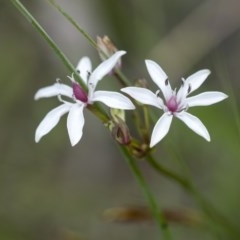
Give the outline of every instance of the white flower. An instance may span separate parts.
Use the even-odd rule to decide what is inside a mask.
[[[58,96],[58,98],[62,104],[48,113],[36,129],[35,137],[35,141],[39,142],[41,138],[52,130],[58,123],[62,115],[68,112],[67,123],[67,127],[70,140],[72,146],[76,145],[80,140],[82,136],[82,130],[85,122],[83,113],[83,109],[88,105],[98,101],[103,103],[109,107],[120,109],[133,109],[135,108],[131,101],[126,97],[118,92],[104,91],[95,91],[97,83],[107,74],[111,71],[122,55],[126,53],[125,51],[119,51],[103,62],[91,73],[92,68],[90,59],[87,57],[83,57],[79,62],[77,66],[77,70],[87,87],[88,91],[87,93],[83,90],[79,84],[74,80],[73,76],[69,77],[72,82],[72,87],[58,82],[50,86],[38,90],[34,98],[36,100],[49,97]],[[73,101],[69,102],[62,99],[62,95],[69,98]]]
[[[156,123],[152,133],[150,147],[155,145],[165,137],[169,130],[173,117],[174,116],[184,122],[188,127],[208,141],[210,141],[210,137],[206,128],[198,118],[186,112],[189,107],[198,106],[207,106],[221,101],[228,97],[227,95],[221,92],[205,92],[192,97],[187,97],[190,93],[199,88],[211,72],[207,69],[198,71],[186,79],[182,79],[182,84],[177,93],[176,90],[172,90],[166,74],[158,64],[150,60],[146,60],[147,69],[154,83],[161,89],[154,93],[147,89],[136,87],[127,87],[120,90],[128,94],[133,98],[143,104],[151,105],[163,110],[165,112]],[[158,97],[161,90],[163,98]]]

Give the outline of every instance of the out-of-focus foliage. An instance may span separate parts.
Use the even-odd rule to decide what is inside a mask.
[[[50,99],[33,102],[33,96],[38,88],[52,84],[58,76],[67,83],[69,73],[47,44],[11,3],[3,0],[0,4],[0,190],[0,239],[9,240],[28,240],[117,239],[157,239],[158,233],[153,223],[128,224],[124,225],[105,222],[101,215],[105,208],[122,205],[147,205],[107,129],[90,113],[86,114],[86,124],[81,142],[74,149],[70,145],[66,128],[66,117],[62,119],[59,125],[38,144],[34,144],[34,133],[37,125],[48,111],[58,104],[56,99]],[[176,153],[189,165],[192,178],[204,195],[232,221],[239,226],[240,214],[239,206],[240,190],[238,184],[240,180],[240,125],[239,116],[240,34],[240,2],[236,0],[208,0],[204,1],[178,0],[151,0],[147,1],[127,0],[118,1],[106,0],[93,1],[75,0],[56,0],[93,38],[107,34],[114,42],[119,49],[125,49],[128,53],[123,59],[123,71],[133,82],[140,77],[149,78],[144,63],[144,59],[152,59],[160,64],[178,87],[181,79],[202,68],[209,68],[213,72],[201,89],[222,91],[230,95],[226,101],[210,107],[196,108],[192,112],[201,118],[209,130],[212,141],[207,143],[184,126],[181,122],[175,121],[169,135],[162,142],[155,153],[161,163],[177,171],[181,171],[180,163],[173,157]],[[45,1],[36,0],[32,1],[22,1],[74,64],[84,55],[89,55],[93,60],[95,67],[100,61],[97,53],[83,37],[52,7]],[[161,206],[168,208],[196,206],[189,196],[177,185],[156,174],[145,162],[141,160],[140,165]],[[175,223],[169,225],[175,239],[213,239],[209,233],[200,229],[183,226]],[[120,89],[113,77],[100,84],[109,88]],[[126,118],[132,120],[130,114]]]

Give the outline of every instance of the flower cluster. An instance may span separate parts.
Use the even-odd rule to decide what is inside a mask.
[[[57,96],[61,105],[53,109],[46,115],[37,128],[34,141],[39,142],[41,138],[52,130],[56,126],[60,119],[64,114],[68,113],[67,122],[67,128],[70,140],[72,146],[76,145],[80,140],[82,136],[83,128],[85,122],[83,113],[83,109],[97,102],[102,102],[107,106],[114,109],[131,110],[136,109],[130,99],[118,92],[106,91],[96,91],[95,89],[99,81],[105,76],[112,73],[113,68],[121,61],[121,57],[127,52],[124,51],[117,51],[105,60],[93,71],[90,59],[84,56],[79,62],[76,69],[86,86],[86,92],[74,78],[74,74],[69,78],[72,84],[71,87],[67,85],[63,84],[58,81],[54,84],[50,86],[42,88],[35,93],[35,100],[42,98]],[[188,97],[191,93],[199,88],[211,72],[207,69],[199,71],[185,79],[182,78],[182,84],[178,91],[172,89],[166,74],[158,64],[150,60],[146,60],[146,67],[152,79],[159,89],[154,93],[147,88],[139,87],[125,87],[120,90],[127,94],[138,102],[156,107],[164,112],[153,128],[150,144],[150,148],[154,146],[165,137],[169,130],[173,117],[177,118],[184,122],[188,127],[208,141],[210,141],[210,137],[206,128],[200,120],[186,111],[191,107],[196,106],[207,106],[222,101],[228,96],[221,92],[205,92],[194,96]],[[63,97],[70,99],[71,101],[64,100]]]

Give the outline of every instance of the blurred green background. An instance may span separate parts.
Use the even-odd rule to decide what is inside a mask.
[[[47,99],[36,102],[33,99],[34,93],[41,87],[52,84],[58,77],[67,82],[66,76],[70,74],[58,58],[39,34],[24,18],[9,0],[1,0],[0,5],[0,240],[28,240],[117,239],[158,239],[158,231],[154,223],[128,224],[118,224],[104,221],[102,214],[105,209],[116,206],[147,204],[132,175],[107,129],[90,113],[85,110],[86,122],[82,140],[76,147],[71,148],[66,129],[65,116],[53,131],[36,144],[34,138],[35,129],[47,112],[59,103],[56,99]],[[199,69],[210,68],[212,73],[200,90],[218,90],[228,94],[229,98],[223,102],[209,107],[196,108],[190,111],[201,119],[209,130],[212,141],[207,143],[178,121],[174,121],[169,134],[159,145],[155,154],[159,162],[181,173],[180,164],[172,157],[176,152],[189,167],[192,178],[202,193],[233,222],[240,227],[240,173],[240,130],[239,111],[240,39],[240,1],[236,0],[148,0],[123,0],[119,1],[105,0],[56,0],[92,37],[108,35],[119,49],[127,50],[128,54],[123,58],[123,70],[133,83],[136,78],[144,77],[150,81],[144,63],[144,59],[151,59],[159,63],[169,76],[170,81],[177,87],[181,77],[186,77]],[[36,18],[74,64],[78,62],[79,58],[86,55],[91,57],[95,67],[100,62],[97,52],[90,45],[65,18],[45,1],[41,0],[30,1],[26,0],[22,2]],[[155,173],[142,159],[139,164],[159,203],[165,208],[197,207],[192,199],[180,187]],[[170,223],[170,229],[175,239],[215,239],[207,231]],[[119,86],[114,78],[103,81],[103,86],[118,90]],[[152,85],[152,91],[157,88]]]

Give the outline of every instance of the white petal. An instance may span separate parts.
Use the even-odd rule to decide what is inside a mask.
[[[100,80],[112,70],[120,58],[120,57],[126,53],[125,51],[118,51],[109,58],[101,63],[93,72],[90,76],[89,80],[89,84],[94,86],[95,89],[96,85],[98,82]]]
[[[180,101],[185,100],[185,99],[187,96],[188,95],[200,87],[206,79],[211,72],[207,69],[203,69],[205,70],[201,70],[191,75],[185,80],[183,78],[183,83],[178,92],[177,93],[177,101]]]
[[[159,65],[155,62],[151,60],[147,60],[145,61],[147,68],[147,69],[152,79],[158,87],[159,87],[163,94],[165,99],[168,100],[172,94],[172,91],[171,86],[168,80],[168,76],[166,74]]]
[[[72,146],[76,145],[80,140],[82,136],[82,132],[85,120],[84,119],[83,111],[84,107],[84,104],[73,104],[69,112],[67,120],[67,127],[70,140]]]
[[[189,94],[199,88],[207,78],[211,72],[209,71],[211,70],[205,69],[203,70],[197,71],[197,72],[189,76],[185,81],[185,85],[189,85],[187,87],[187,89],[190,84],[190,87],[188,93]]]
[[[221,92],[205,92],[200,94],[199,94],[195,96],[187,98],[186,100],[187,104],[189,107],[196,106],[205,106],[214,104],[223,100],[227,98],[228,96],[225,94]]]
[[[126,97],[124,95],[117,92],[105,91],[96,91],[95,93],[94,91],[93,98],[90,100],[94,101],[92,102],[99,101],[111,108],[122,109],[128,110],[135,109],[135,107],[131,101]]]
[[[175,116],[185,123],[188,127],[196,133],[204,138],[208,141],[210,141],[210,136],[207,129],[206,128],[200,120],[196,117],[186,112],[180,112],[182,113],[177,113]]]
[[[62,115],[63,115],[69,111],[71,107],[71,104],[65,104],[65,103],[55,108],[48,113],[44,118],[39,125],[36,130],[35,137],[35,141],[38,142],[39,142],[42,137],[48,133],[56,126],[60,119]]]
[[[72,88],[67,85],[59,83],[58,83],[53,84],[53,85],[42,88],[37,91],[34,97],[35,100],[37,100],[41,98],[45,98],[50,97],[61,95],[66,96],[70,98],[72,97],[73,93],[73,92]]]
[[[153,147],[155,145],[165,137],[168,132],[172,121],[173,115],[171,115],[168,113],[164,113],[161,117],[157,122],[154,127],[151,138],[150,147]]]
[[[149,90],[145,88],[135,87],[125,87],[127,88],[123,88],[120,90],[126,93],[139,102],[143,104],[145,104],[157,107],[158,108],[162,109],[164,104],[163,103],[162,99],[156,96],[156,94],[155,94]]]
[[[92,70],[92,66],[91,61],[88,57],[84,57],[80,59],[79,63],[78,63],[76,68],[79,73],[81,77],[87,86],[87,83],[88,77]]]

